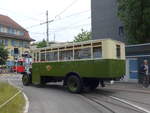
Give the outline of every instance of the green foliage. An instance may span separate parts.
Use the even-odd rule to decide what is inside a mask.
[[[118,0],[118,15],[123,22],[125,27],[126,35],[128,43],[133,43],[131,44],[140,43],[145,43],[150,42],[150,0]]]
[[[75,37],[74,42],[79,42],[84,41],[91,40],[91,32],[86,31],[82,29],[81,28],[81,33],[80,33],[76,36]]]
[[[43,41],[42,41],[37,44],[37,48],[42,48],[47,46],[47,42],[43,39]]]
[[[0,45],[0,65],[4,65],[6,62],[8,58],[8,50],[3,47],[5,46]]]

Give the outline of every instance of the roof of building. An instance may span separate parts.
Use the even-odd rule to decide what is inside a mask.
[[[21,26],[12,19],[10,17],[3,15],[0,14],[0,24],[6,27],[10,27],[21,31],[25,33],[24,34],[23,36],[19,35],[15,35],[7,33],[4,33],[0,32],[0,36],[3,37],[11,38],[20,40],[33,41],[35,40],[33,39],[29,36],[29,35],[28,31]]]

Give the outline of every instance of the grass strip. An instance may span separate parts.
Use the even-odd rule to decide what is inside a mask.
[[[0,109],[0,113],[21,113],[23,112],[23,108],[25,104],[25,100],[21,92],[20,94],[19,94],[12,100],[7,104],[1,108]],[[10,85],[6,83],[0,83],[0,105],[7,101],[9,99],[13,96],[14,96],[18,91],[19,90]]]

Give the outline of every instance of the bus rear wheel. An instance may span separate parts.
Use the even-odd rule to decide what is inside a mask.
[[[81,80],[78,76],[74,75],[70,75],[67,79],[67,88],[69,92],[74,93],[80,93],[82,89],[82,81]]]
[[[28,86],[30,83],[30,79],[29,75],[25,74],[23,74],[22,79],[22,81],[23,85]]]

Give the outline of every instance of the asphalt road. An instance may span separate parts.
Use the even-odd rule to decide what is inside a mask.
[[[21,81],[21,77],[22,76],[19,75],[15,76],[10,76],[0,77],[0,80],[6,81],[7,83],[8,79],[10,81],[17,86],[24,89],[22,90],[25,92],[29,99],[30,103],[29,109],[29,113],[150,113],[150,92],[145,93],[139,92],[130,91],[124,90],[126,91],[120,90],[115,90],[104,88],[98,88],[96,91],[88,93],[77,94],[73,94],[69,93],[66,89],[59,84],[51,84],[41,88],[42,87],[32,86],[23,86]]]

